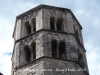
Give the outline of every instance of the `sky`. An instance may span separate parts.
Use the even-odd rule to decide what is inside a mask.
[[[67,8],[71,9],[73,13],[76,17],[80,24],[82,25],[83,29],[82,31],[83,37],[85,48],[87,52],[86,53],[87,59],[90,75],[100,75],[100,50],[99,52],[100,46],[100,14],[100,0],[0,0],[0,72],[1,72],[5,75],[11,75],[11,59],[13,48],[13,44],[14,42],[12,36],[14,28],[16,17],[18,15],[24,12],[41,4],[43,4],[55,6]]]

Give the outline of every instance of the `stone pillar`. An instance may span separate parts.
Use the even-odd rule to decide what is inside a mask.
[[[32,21],[29,21],[29,23],[31,27],[31,33],[33,33],[34,29],[33,31],[33,26]]]
[[[15,50],[15,56],[14,61],[16,61],[14,64],[14,68],[20,67],[19,66],[19,43],[16,43]]]
[[[31,52],[31,61],[33,61],[33,50],[30,44],[29,47],[29,48]]]
[[[21,19],[19,19],[18,21],[17,19],[16,26],[14,37],[15,40],[21,39],[20,38],[21,33],[20,35],[21,32]]]
[[[66,16],[67,23],[68,33],[74,33],[73,20],[73,19],[70,13],[67,13]]]
[[[55,18],[54,24],[54,28],[57,32],[57,18]]]
[[[57,52],[57,58],[59,58],[59,42],[57,40],[57,50],[56,48]]]

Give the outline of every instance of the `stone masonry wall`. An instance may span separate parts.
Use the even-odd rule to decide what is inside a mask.
[[[77,41],[74,36],[70,35],[68,35],[57,33],[55,33],[43,31],[42,32],[38,32],[40,33],[34,35],[19,42],[20,43],[16,43],[15,50],[16,51],[18,52],[14,52],[18,54],[14,56],[16,57],[17,56],[16,60],[18,61],[16,63],[18,64],[19,62],[19,65],[25,64],[26,63],[25,58],[24,46],[26,45],[31,46],[29,45],[33,42],[36,42],[36,59],[41,58],[39,57],[45,56],[52,57],[52,56],[51,41],[54,40],[56,40],[59,48],[59,43],[62,41],[64,41],[66,46],[66,58],[70,60],[78,60],[78,50],[76,49],[79,49],[80,50],[82,54],[84,54],[85,57],[85,51],[82,47]],[[85,58],[84,56],[84,60],[87,60]],[[17,46],[17,50],[16,48]],[[17,45],[18,44],[18,47]]]
[[[82,35],[82,29],[79,24],[78,22],[73,16],[71,12],[58,10],[56,8],[54,9],[40,8],[42,9],[36,10],[36,11],[25,16],[21,18],[16,20],[16,25],[14,35],[14,40],[15,44],[14,45],[14,49],[12,57],[12,75],[87,75],[88,69],[86,57],[86,50],[84,49],[84,45]],[[56,40],[57,44],[57,50],[58,50],[60,42],[64,42],[65,46],[65,59],[61,58],[61,60],[59,57],[59,53],[58,52],[58,57],[56,57],[54,58],[52,54],[52,44],[51,42],[52,40]],[[27,61],[25,57],[25,51],[24,46],[25,48],[26,44],[30,51],[31,49],[31,45],[34,41],[36,44],[36,48],[35,46],[36,52],[36,58],[34,59],[31,58],[33,57],[29,58],[33,60],[26,62]],[[81,72],[74,71],[76,72],[63,71],[55,71],[51,72],[45,71],[39,71],[42,69],[56,69],[75,68],[82,68],[82,67],[87,69],[87,71],[85,72],[79,71]],[[31,27],[32,23],[32,19],[35,18],[36,20],[36,31],[32,32],[26,35],[27,32],[25,28],[25,23],[28,22]],[[56,25],[59,18],[63,19],[61,28],[64,29],[61,31],[57,31],[57,27]],[[50,27],[50,18],[53,17],[54,17],[54,20],[55,30],[51,30]],[[32,69],[38,69],[38,71],[32,71]],[[76,31],[77,33],[79,35],[76,35]],[[59,52],[60,52],[61,51],[56,51]],[[48,58],[43,58],[46,57]]]
[[[81,67],[77,62],[73,61],[69,61],[56,59],[43,57],[43,58],[38,59],[33,62],[28,62],[30,63],[25,65],[18,67],[20,68],[17,68],[13,74],[14,75],[89,75],[85,72],[86,70],[87,69],[83,69],[83,71],[81,71]]]

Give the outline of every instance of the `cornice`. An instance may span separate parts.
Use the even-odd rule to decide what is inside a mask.
[[[28,15],[34,12],[43,8],[48,9],[53,9],[63,11],[63,12],[66,11],[70,12],[70,9],[60,7],[52,6],[42,4],[40,5],[39,5],[23,13],[17,16],[18,19],[23,18],[23,17]]]
[[[65,32],[57,31],[45,29],[40,29],[42,30],[39,30],[26,36],[15,41],[15,43],[19,42],[29,37],[39,33],[44,31],[47,32],[55,33],[67,35],[71,35],[75,37],[75,38],[79,44],[85,51],[86,52],[85,48],[84,47],[80,42],[75,36],[73,33],[69,33]]]

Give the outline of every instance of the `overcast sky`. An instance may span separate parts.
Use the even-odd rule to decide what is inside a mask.
[[[83,28],[83,36],[85,47],[85,48],[87,51],[87,58],[89,69],[90,75],[100,75],[100,22],[100,0],[0,0],[0,72],[1,72],[5,75],[11,75],[11,58],[13,47],[13,40],[12,35],[14,28],[16,16],[36,6],[40,4],[52,5],[55,6],[67,8],[71,9],[73,13],[76,17],[82,26]]]

